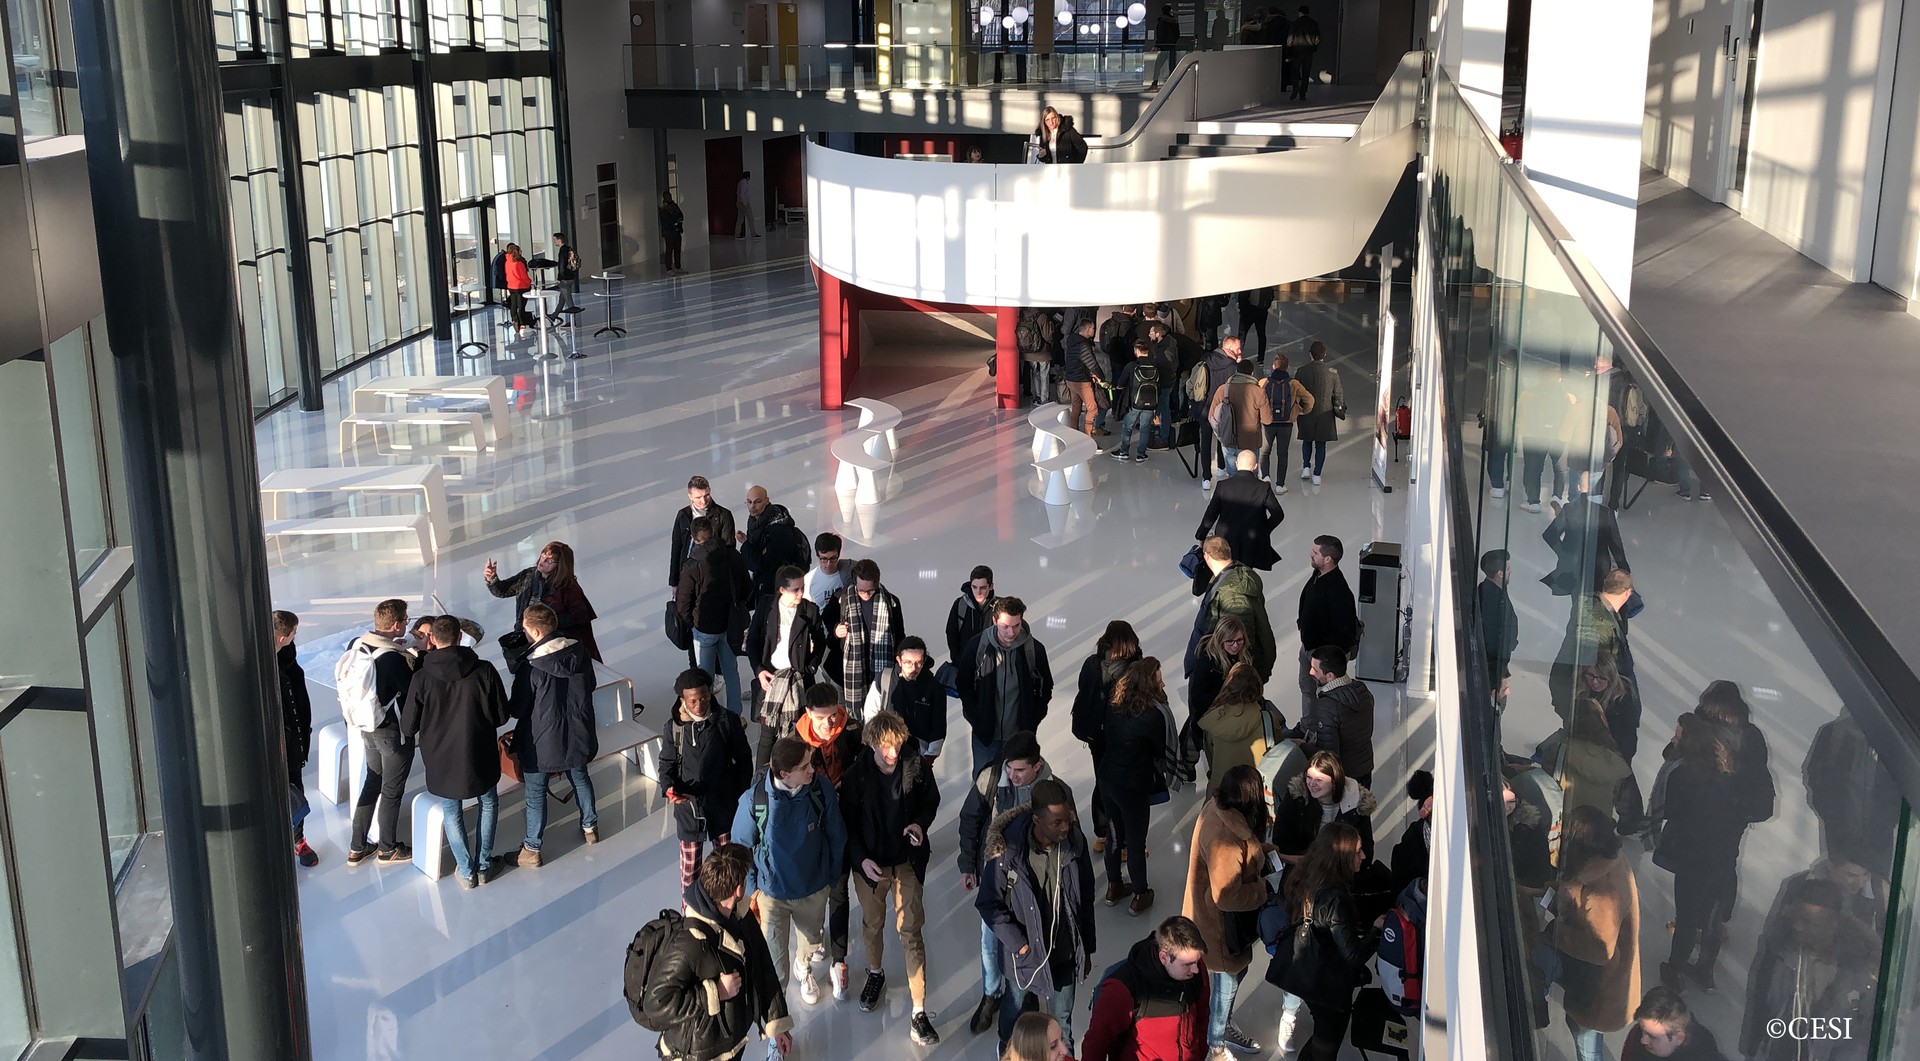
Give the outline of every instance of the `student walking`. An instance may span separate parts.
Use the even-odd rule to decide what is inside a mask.
[[[756,777],[749,798],[742,800],[731,822],[731,833],[753,856],[746,887],[753,896],[776,975],[784,992],[790,973],[799,979],[802,1000],[811,1007],[820,1001],[820,985],[812,970],[812,955],[821,947],[829,892],[835,878],[844,875],[848,831],[833,784],[816,770],[811,749],[796,737],[782,737],[771,749],[769,769]],[[789,930],[799,938],[798,960],[789,963]]]
[[[917,1045],[934,1045],[940,1040],[926,1011],[926,949],[922,934],[925,918],[923,887],[931,852],[928,834],[939,805],[938,787],[910,735],[904,720],[888,710],[870,717],[864,727],[865,751],[855,760],[842,784],[847,798],[848,863],[853,867],[861,906],[867,975],[859,1000],[862,1011],[873,1011],[884,997],[886,979],[882,966],[886,904],[891,893],[895,909],[895,925],[905,957],[912,1007],[908,1034]]]
[[[683,887],[690,883],[699,864],[702,844],[710,840],[717,846],[728,843],[740,798],[752,782],[754,763],[738,716],[714,710],[710,675],[695,667],[681,673],[675,683],[677,701],[663,745],[660,764],[660,782],[673,808]]]

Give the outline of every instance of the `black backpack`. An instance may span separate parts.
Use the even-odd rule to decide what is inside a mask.
[[[625,963],[623,993],[633,1020],[642,1027],[658,1034],[667,1030],[651,1021],[644,1010],[641,1002],[655,965],[685,921],[678,911],[662,909],[656,918],[643,926],[636,934],[627,951]]]
[[[1148,362],[1137,360],[1130,399],[1130,408],[1138,410],[1157,410],[1160,387],[1158,367]]]

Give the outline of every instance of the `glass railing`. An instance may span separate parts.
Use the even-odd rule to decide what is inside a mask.
[[[718,91],[790,91],[978,87],[1025,88],[1120,88],[1141,86],[1151,56],[1136,42],[1131,45],[1063,46],[1050,53],[980,51],[970,46],[817,44],[801,45],[631,45],[624,48],[628,88]]]
[[[1914,890],[1920,865],[1900,778],[1913,779],[1915,678],[1655,346],[1609,292],[1449,79],[1431,79],[1425,300],[1439,421],[1449,433],[1453,582],[1468,666],[1458,707],[1471,804],[1482,813],[1472,861],[1485,879],[1479,923],[1494,1057],[1617,1058],[1629,1035],[1658,1053],[1681,1038],[1713,1039],[1724,1057],[1838,1059],[1920,1057]]]

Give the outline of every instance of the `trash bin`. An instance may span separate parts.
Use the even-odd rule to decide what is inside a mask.
[[[1361,680],[1398,683],[1406,678],[1406,669],[1402,649],[1408,615],[1402,603],[1404,571],[1400,543],[1374,542],[1362,548],[1358,564],[1359,580],[1356,592],[1357,614],[1364,626],[1357,656],[1353,662],[1353,675]]]

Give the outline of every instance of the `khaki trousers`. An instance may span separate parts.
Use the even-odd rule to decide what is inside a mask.
[[[892,891],[896,910],[896,927],[905,956],[912,1001],[915,1007],[924,1008],[926,995],[925,948],[922,933],[925,921],[922,884],[909,864],[881,868],[880,882],[872,882],[856,867],[853,874],[860,901],[866,958],[869,968],[879,968],[882,964],[884,927],[888,894]]]

